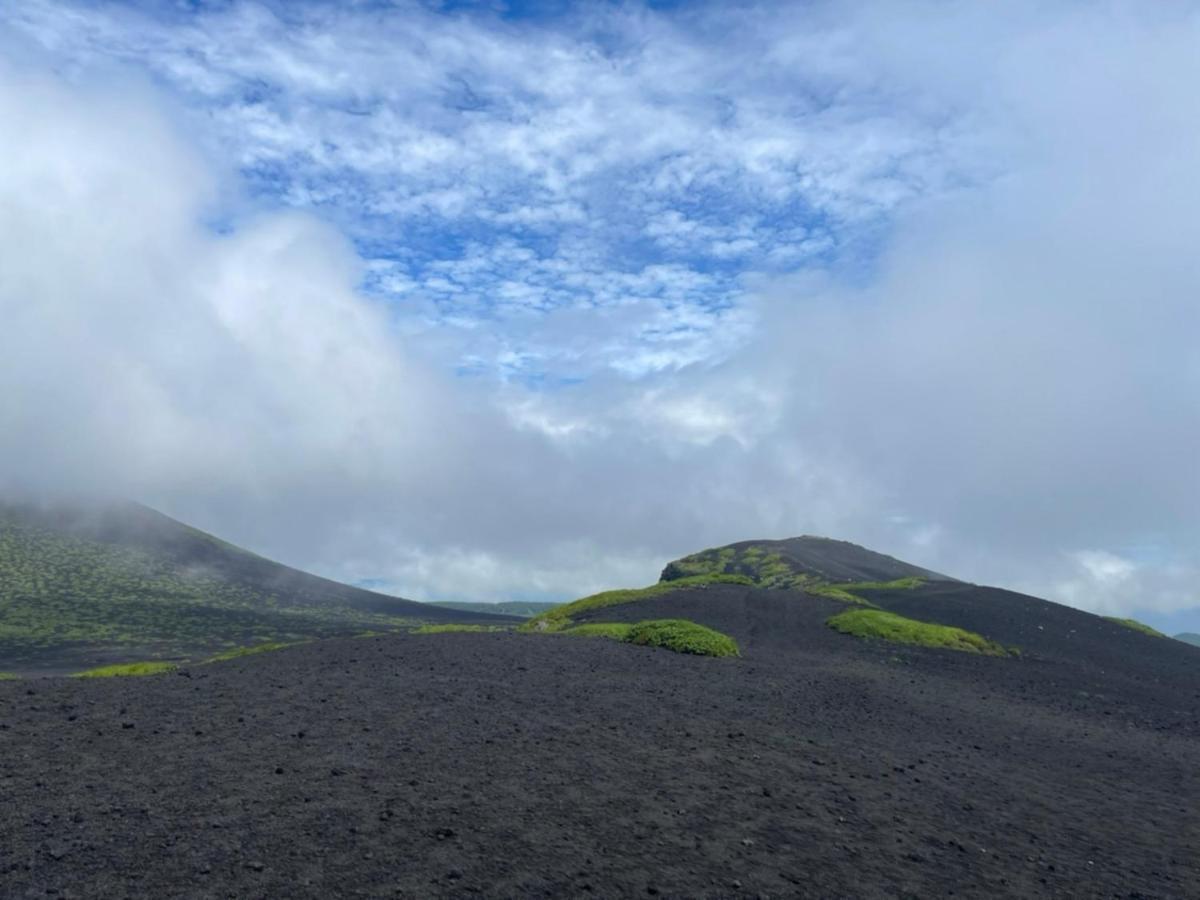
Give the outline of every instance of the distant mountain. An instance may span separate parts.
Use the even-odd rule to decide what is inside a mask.
[[[525,618],[530,618],[557,606],[559,604],[541,602],[507,601],[493,603],[461,601],[447,601],[428,604],[459,611],[507,615]]]
[[[433,621],[504,621],[478,613],[448,610],[344,585],[270,561],[145,507],[131,503],[94,507],[0,503],[0,670],[31,668],[71,668],[77,665],[150,656],[184,656],[269,640],[297,640]]]
[[[1174,635],[1174,639],[1180,641],[1200,647],[1200,634],[1192,633],[1182,633]]]
[[[665,582],[691,576],[723,573],[745,575],[766,587],[802,588],[807,585],[859,582],[887,582],[908,578],[952,582],[957,580],[845,541],[813,536],[802,536],[779,540],[751,540],[702,551],[671,562],[663,571],[660,580]]]

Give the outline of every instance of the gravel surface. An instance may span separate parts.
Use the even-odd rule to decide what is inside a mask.
[[[1053,630],[1097,619],[988,595],[989,614],[1042,637],[1017,660],[862,643],[821,626],[836,603],[724,585],[603,611],[608,619],[685,615],[730,632],[743,643],[742,659],[694,658],[602,640],[553,635],[455,634],[338,639],[150,678],[0,682],[0,897],[662,896],[965,897],[1200,897],[1200,651],[1119,629],[1058,638]],[[925,602],[969,619],[970,599],[945,589],[931,590]]]

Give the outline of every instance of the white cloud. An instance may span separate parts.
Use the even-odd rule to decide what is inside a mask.
[[[956,111],[942,104],[906,102],[906,82],[879,79],[859,46],[867,25],[802,6],[731,12],[717,5],[674,17],[631,7],[590,7],[552,22],[509,27],[488,14],[442,15],[414,3],[389,6],[233,3],[192,12],[35,0],[0,12],[0,21],[74,67],[132,65],[171,86],[198,142],[245,169],[257,190],[279,202],[319,210],[362,243],[395,251],[421,313],[460,319],[474,315],[469,298],[485,293],[499,302],[488,311],[489,329],[555,375],[581,376],[527,328],[527,313],[562,307],[596,309],[652,297],[640,307],[688,305],[702,318],[707,310],[737,302],[740,292],[728,265],[793,268],[836,246],[842,234],[953,178],[970,177],[975,161],[959,157],[949,136]],[[640,375],[702,355],[658,346],[649,320],[638,338],[646,364],[629,366],[625,352],[598,362]],[[689,281],[682,295],[663,284],[644,293],[645,281],[668,271],[673,285]],[[538,271],[532,271],[510,252],[514,243],[536,252]],[[490,359],[485,347],[466,347],[475,362]],[[491,264],[482,273],[463,270],[481,258]],[[457,250],[459,230],[474,235],[465,249]],[[447,266],[466,276],[465,285],[447,276]],[[717,319],[701,324],[702,332],[721,327]],[[654,245],[638,246],[642,231]]]
[[[610,53],[579,24],[536,30],[409,10],[388,20],[306,7],[292,25],[264,8],[233,3],[222,12],[161,22],[127,9],[36,2],[5,10],[6,42],[24,42],[0,82],[0,456],[6,487],[105,488],[138,496],[266,553],[348,579],[376,578],[417,596],[559,594],[651,579],[669,557],[729,540],[810,532],[842,536],[962,577],[1019,587],[1106,612],[1185,609],[1196,602],[1200,355],[1193,217],[1200,198],[1191,170],[1200,150],[1194,15],[1077,7],[817,5],[730,21],[720,8],[674,18],[618,8],[608,19]],[[239,187],[273,178],[274,188],[248,200]],[[155,88],[113,60],[154,73]],[[771,65],[744,66],[751,47]]]

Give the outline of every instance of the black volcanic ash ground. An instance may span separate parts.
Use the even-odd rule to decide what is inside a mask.
[[[607,641],[561,636],[466,634],[339,639],[149,679],[0,682],[0,897],[656,896],[971,897],[1200,897],[1200,652],[1180,645],[1143,667],[1134,656],[1117,678],[1049,651],[1014,660],[866,644],[821,627],[832,602],[728,586],[657,599],[637,611],[685,614],[731,631],[743,643],[743,659],[694,658]],[[1131,632],[1137,652],[1149,654],[1153,639]]]

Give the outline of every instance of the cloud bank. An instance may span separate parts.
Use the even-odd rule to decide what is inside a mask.
[[[342,10],[229,4],[191,18],[153,19],[133,8],[36,3],[5,14],[0,107],[0,454],[5,490],[103,490],[137,497],[280,559],[349,580],[370,579],[413,597],[571,596],[600,587],[652,580],[668,558],[719,542],[810,532],[848,538],[962,577],[1024,589],[1105,613],[1146,611],[1188,624],[1197,598],[1200,412],[1194,162],[1200,152],[1196,10],[1019,5],[996,11],[911,4],[805,6],[783,11],[656,13],[631,7],[536,23],[410,8]]]

